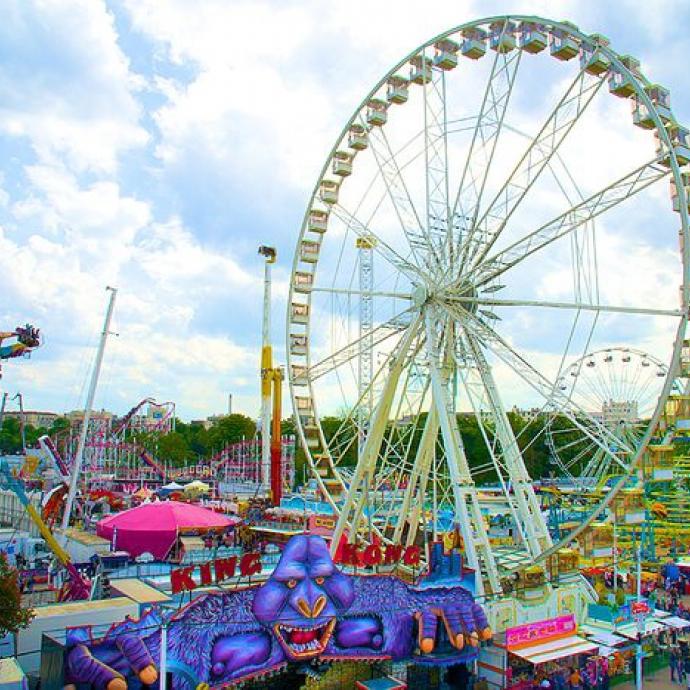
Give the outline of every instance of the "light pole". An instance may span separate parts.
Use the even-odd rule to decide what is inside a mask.
[[[637,690],[642,690],[643,681],[642,677],[643,665],[642,666],[643,657],[642,638],[645,627],[645,617],[643,613],[636,614],[637,631],[636,668],[636,686]],[[636,599],[638,604],[642,603],[641,584],[641,547],[638,545],[636,550],[637,566],[636,570],[637,580],[636,584],[637,588],[637,595]]]
[[[111,291],[103,329],[100,340],[94,367],[87,396],[81,430],[71,476],[69,490],[65,506],[62,524],[63,535],[69,524],[83,460],[83,455],[91,412],[98,382],[99,376],[113,312],[117,292],[117,288],[107,287],[106,291]]]
[[[273,368],[272,357],[272,348],[270,343],[271,311],[271,266],[276,262],[277,254],[275,248],[261,245],[257,252],[265,258],[262,335],[261,370],[261,465],[260,480],[264,490],[268,493],[270,486],[270,474],[271,452],[270,446],[271,428],[271,388]]]

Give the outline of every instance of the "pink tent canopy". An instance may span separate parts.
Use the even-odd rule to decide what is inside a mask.
[[[164,559],[174,544],[179,533],[197,530],[222,530],[237,523],[237,520],[198,506],[172,501],[145,504],[107,517],[97,523],[97,535],[112,541],[114,530],[117,529],[116,540],[116,549],[128,551],[132,556],[137,556],[145,552],[149,552],[158,559]]]

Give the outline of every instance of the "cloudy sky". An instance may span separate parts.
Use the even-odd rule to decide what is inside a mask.
[[[473,18],[510,11],[571,19],[587,32],[604,32],[618,52],[637,55],[647,75],[671,89],[676,117],[690,123],[690,83],[685,63],[690,6],[682,0],[595,2],[439,0],[421,11],[419,1],[350,0],[346,2],[231,0],[10,0],[3,2],[0,45],[0,331],[28,321],[43,329],[45,345],[29,359],[4,365],[0,390],[24,393],[26,408],[63,411],[83,405],[84,391],[106,305],[106,284],[119,287],[113,329],[120,335],[109,342],[97,405],[122,412],[144,397],[176,401],[182,419],[225,411],[230,392],[236,409],[256,416],[263,265],[256,252],[260,242],[278,248],[273,329],[279,360],[284,358],[284,319],[287,276],[304,209],[323,162],[341,128],[367,91],[405,54],[438,33]]]

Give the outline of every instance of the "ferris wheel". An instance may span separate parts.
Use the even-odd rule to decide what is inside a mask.
[[[590,353],[572,363],[557,380],[558,389],[567,396],[577,410],[585,410],[608,430],[613,438],[620,439],[609,447],[610,453],[603,452],[590,437],[574,427],[564,416],[561,410],[554,410],[548,420],[547,443],[559,474],[578,486],[590,487],[628,470],[625,460],[619,465],[617,453],[620,446],[638,449],[656,405],[668,373],[668,367],[655,357],[634,348],[616,347]]]
[[[602,420],[558,387],[566,362],[615,340],[627,344],[648,333],[654,356],[669,364],[679,356],[688,304],[688,174],[680,169],[690,161],[689,134],[671,114],[669,91],[646,80],[635,58],[617,55],[603,36],[585,34],[572,24],[527,16],[486,18],[456,27],[416,48],[382,77],[350,117],[327,157],[307,207],[294,258],[287,315],[288,377],[299,435],[318,486],[338,517],[332,549],[344,538],[409,544],[438,538],[441,531],[460,530],[468,564],[478,572],[478,591],[501,593],[503,577],[517,561],[505,562],[493,547],[486,523],[486,489],[514,522],[522,565],[541,560],[572,539],[604,510],[626,477],[607,495],[580,527],[553,545],[537,500],[527,464],[531,424],[517,428],[515,417],[535,419],[557,412],[627,474],[637,466],[640,446],[621,441]],[[640,445],[650,436],[672,379],[666,374],[640,436]],[[659,201],[660,182],[671,183],[671,203]]]

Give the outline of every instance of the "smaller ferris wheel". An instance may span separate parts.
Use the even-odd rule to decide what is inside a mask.
[[[622,457],[620,468],[616,462],[617,453],[616,438],[621,448],[639,448],[668,372],[668,367],[650,354],[628,347],[613,347],[586,354],[566,368],[556,382],[560,394],[566,396],[569,404],[575,409],[585,410],[610,432],[608,454],[588,434],[586,428],[578,428],[559,411],[554,411],[548,418],[546,440],[557,474],[580,487],[594,487],[609,477],[621,474],[624,469]]]

